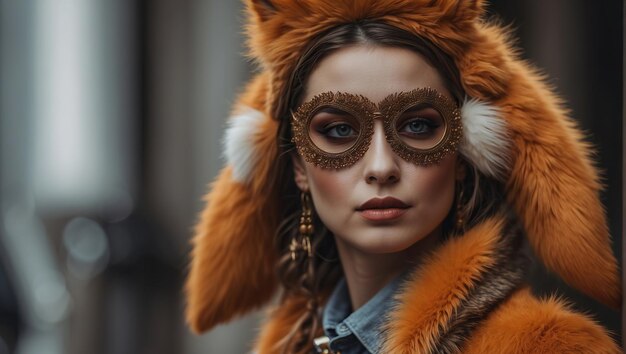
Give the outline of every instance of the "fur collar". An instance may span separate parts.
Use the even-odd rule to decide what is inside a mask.
[[[436,249],[413,273],[397,295],[398,304],[392,312],[384,330],[387,339],[383,346],[383,353],[458,353],[474,327],[495,307],[520,285],[523,279],[526,259],[520,254],[521,230],[504,212],[481,223],[462,235],[449,239]],[[290,298],[271,312],[270,319],[261,332],[257,344],[258,354],[276,353],[275,345],[290,332],[306,301],[302,298]]]

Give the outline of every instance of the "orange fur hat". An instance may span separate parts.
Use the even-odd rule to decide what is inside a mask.
[[[468,98],[461,108],[464,131],[460,152],[484,174],[499,179],[505,184],[507,199],[521,219],[531,245],[544,264],[572,286],[603,303],[616,308],[621,307],[621,289],[618,266],[612,251],[605,213],[599,199],[601,184],[591,156],[591,149],[542,75],[518,57],[505,29],[484,20],[484,3],[480,0],[246,0],[249,16],[248,31],[251,54],[260,64],[261,72],[248,85],[236,104],[226,137],[226,154],[228,162],[214,183],[207,197],[207,205],[196,228],[191,268],[187,283],[187,319],[193,329],[200,332],[267,303],[278,287],[274,269],[278,256],[273,242],[280,210],[273,177],[278,151],[276,144],[278,122],[275,118],[285,86],[298,59],[311,39],[333,26],[361,20],[381,21],[429,40],[453,58],[459,70],[462,84]]]

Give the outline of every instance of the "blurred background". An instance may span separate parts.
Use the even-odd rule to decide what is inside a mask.
[[[232,0],[0,0],[0,354],[209,353],[246,353],[249,349],[261,316],[258,312],[200,336],[193,336],[184,324],[182,287],[189,260],[191,230],[203,203],[201,199],[222,165],[221,147],[224,125],[235,96],[255,67],[244,59],[242,4]],[[597,162],[604,172],[607,189],[602,197],[607,208],[616,254],[622,259],[622,163],[623,1],[545,0],[508,1],[492,0],[488,11],[515,29],[524,58],[544,69],[557,91],[562,94],[591,141],[598,147]],[[621,341],[620,315],[571,290],[536,264],[533,273],[534,289],[539,293],[563,292],[575,301],[578,308],[591,313]]]

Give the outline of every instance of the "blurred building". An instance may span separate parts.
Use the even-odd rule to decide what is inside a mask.
[[[0,354],[163,353],[244,353],[249,350],[260,314],[252,315],[196,337],[185,327],[183,285],[188,263],[189,239],[208,184],[222,167],[221,143],[225,121],[236,95],[255,67],[245,59],[242,31],[243,7],[239,1],[201,0],[0,0]],[[525,58],[545,70],[555,88],[566,98],[573,116],[589,134],[588,139],[598,147],[598,163],[604,171],[607,188],[603,196],[615,242],[615,253],[621,257],[622,233],[622,161],[623,3],[615,0],[601,3],[559,0],[493,1],[489,13],[512,25]],[[597,314],[597,319],[614,332],[621,333],[620,315],[578,294],[537,266],[533,273],[534,288],[540,293],[562,292],[574,299],[581,310]]]

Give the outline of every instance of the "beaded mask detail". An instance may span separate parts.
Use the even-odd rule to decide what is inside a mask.
[[[385,98],[377,105],[361,95],[338,92],[324,92],[303,103],[292,116],[293,141],[304,160],[325,169],[342,169],[352,165],[362,158],[369,147],[374,130],[374,119],[382,119],[387,142],[398,156],[417,165],[426,166],[438,163],[446,156],[456,151],[462,135],[461,113],[453,101],[432,88],[420,88],[410,91],[391,94]]]

